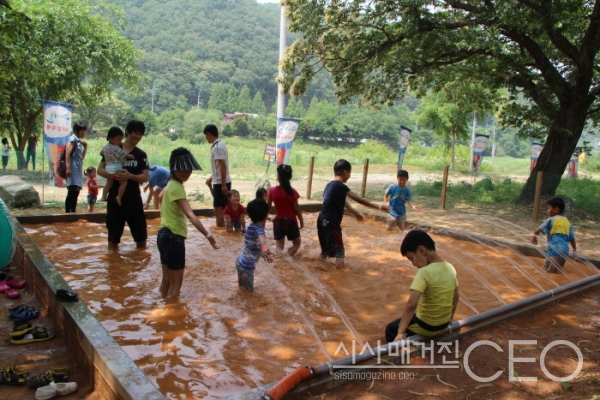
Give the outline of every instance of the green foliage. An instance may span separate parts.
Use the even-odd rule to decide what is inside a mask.
[[[600,181],[589,179],[562,179],[557,189],[556,195],[563,195],[572,199],[578,207],[589,213],[600,216],[600,196],[597,194],[600,193]]]
[[[369,157],[370,163],[381,164],[389,163],[393,156],[392,155],[388,147],[382,144],[374,142],[368,142],[359,145],[353,152],[356,157],[365,159]]]
[[[600,172],[600,155],[597,154],[591,157],[586,157],[586,158],[582,166],[582,169],[586,171],[599,172]]]

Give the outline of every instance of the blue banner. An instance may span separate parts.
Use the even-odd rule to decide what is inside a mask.
[[[49,164],[50,178],[50,184],[61,187],[65,186],[62,178],[58,177],[55,170],[59,157],[67,143],[67,139],[70,135],[72,130],[72,105],[60,103],[52,101],[43,100],[43,120],[44,144],[46,151],[47,157]]]
[[[405,153],[409,142],[410,136],[412,132],[411,130],[401,125],[400,136],[399,144],[398,159],[398,170],[402,169],[403,162],[405,157]]]
[[[289,160],[294,139],[300,123],[300,120],[287,118],[278,118],[277,132],[276,137],[276,144],[277,150],[276,157],[277,165],[285,164],[289,164]]]

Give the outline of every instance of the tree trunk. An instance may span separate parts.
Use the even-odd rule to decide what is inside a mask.
[[[572,112],[561,115],[555,120],[551,127],[545,144],[536,164],[520,194],[517,201],[522,204],[529,204],[533,202],[535,195],[536,180],[538,171],[544,171],[542,190],[542,195],[554,195],[564,172],[575,149],[584,127],[586,113],[572,106]]]
[[[454,169],[455,161],[455,150],[456,134],[456,130],[455,126],[451,126],[451,156],[450,165],[449,169],[452,170]]]

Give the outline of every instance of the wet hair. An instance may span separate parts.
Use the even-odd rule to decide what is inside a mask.
[[[340,159],[335,163],[333,168],[335,176],[340,176],[345,171],[351,171],[351,165],[348,161],[344,159]]]
[[[282,164],[277,167],[277,172],[279,179],[280,186],[284,188],[284,189],[288,195],[293,196],[294,192],[292,187],[290,183],[292,176],[292,167],[289,165]]]
[[[406,177],[408,180],[409,176],[409,175],[407,171],[405,170],[400,169],[399,171],[398,169],[397,177]]]
[[[116,126],[112,126],[108,131],[107,136],[107,140],[117,137],[123,137],[124,135],[122,129]]]
[[[264,200],[260,199],[256,199],[249,202],[246,208],[246,211],[250,218],[253,223],[257,223],[265,220],[268,214],[268,205]]]
[[[561,215],[564,211],[565,207],[565,203],[563,199],[559,197],[555,197],[548,200],[547,205],[548,205],[554,208],[559,208]]]
[[[83,122],[79,121],[80,122],[76,122],[73,126],[73,132],[76,133],[82,130],[87,130],[87,126]]]
[[[264,188],[258,188],[256,192],[256,199],[259,199],[264,200],[267,195],[267,190]]]
[[[400,247],[400,251],[403,256],[410,252],[415,253],[418,247],[421,246],[425,247],[428,250],[435,251],[435,243],[431,237],[423,230],[411,230],[405,237]]]
[[[209,133],[216,137],[220,136],[219,135],[218,128],[213,124],[208,124],[210,125],[206,125],[203,131],[204,134]]]
[[[84,172],[84,175],[87,176],[88,176],[94,171],[96,171],[96,168],[94,166],[90,166],[89,168],[88,166]]]
[[[136,120],[133,120],[129,121],[125,129],[125,130],[127,134],[135,132],[137,132],[144,136],[145,132],[145,125],[142,121]]]
[[[6,138],[2,138],[2,144],[8,144],[8,139]]]
[[[238,191],[234,189],[231,190],[230,189],[227,195],[228,200],[229,202],[234,193],[238,193],[236,194],[240,195],[239,191]]]

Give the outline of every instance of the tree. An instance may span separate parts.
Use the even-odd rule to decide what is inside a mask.
[[[21,159],[19,165],[23,165],[23,153],[33,125],[42,111],[41,99],[49,99],[66,102],[71,101],[77,96],[87,106],[102,99],[105,94],[110,92],[110,86],[118,82],[133,88],[142,77],[136,69],[136,59],[139,54],[128,39],[124,38],[119,31],[120,15],[112,5],[99,1],[90,6],[78,0],[56,0],[40,2],[14,1],[13,8],[29,16],[28,37],[18,36],[15,41],[15,46],[12,50],[19,53],[19,58],[22,62],[18,70],[11,71],[8,101],[9,113],[13,128],[10,133],[12,143]]]
[[[504,123],[516,126],[525,134],[533,135],[541,133],[528,130],[532,122],[541,123],[548,138],[533,172],[520,194],[520,201],[528,202],[533,199],[536,172],[541,170],[555,177],[544,180],[543,193],[553,195],[587,120],[597,122],[600,117],[600,72],[598,54],[600,47],[600,1],[565,0],[559,1],[533,0],[492,0],[480,1],[462,0],[383,0],[370,2],[356,1],[287,0],[289,30],[303,34],[290,48],[282,65],[285,73],[282,82],[285,90],[297,95],[305,93],[309,80],[323,67],[333,75],[337,96],[343,104],[357,95],[364,103],[379,104],[395,102],[411,87],[421,94],[432,88],[440,90],[448,81],[467,81],[490,89],[507,88],[512,103],[502,109]],[[531,103],[525,104],[515,102],[520,94]]]
[[[304,108],[302,101],[298,98],[292,96],[289,101],[285,109],[285,115],[290,118],[295,118],[299,119],[303,118],[306,114],[306,110]]]
[[[259,92],[257,92],[252,100],[252,105],[251,112],[257,114],[261,116],[265,116],[266,114],[266,107],[262,99],[262,94]]]
[[[226,111],[227,105],[227,96],[226,85],[222,83],[218,83],[213,86],[208,104],[208,107],[211,109],[219,110],[223,112]]]
[[[252,105],[252,100],[250,96],[250,91],[248,87],[244,85],[241,91],[240,92],[237,103],[238,110],[241,112],[247,113],[251,113]]]
[[[239,111],[238,108],[238,96],[237,91],[234,85],[230,85],[229,90],[227,93],[226,109],[222,111],[229,113],[233,113]]]
[[[331,139],[338,137],[338,123],[339,107],[324,100],[320,102],[315,96],[311,101],[305,120],[307,128],[310,131],[315,135],[322,136],[325,141],[326,138]]]

